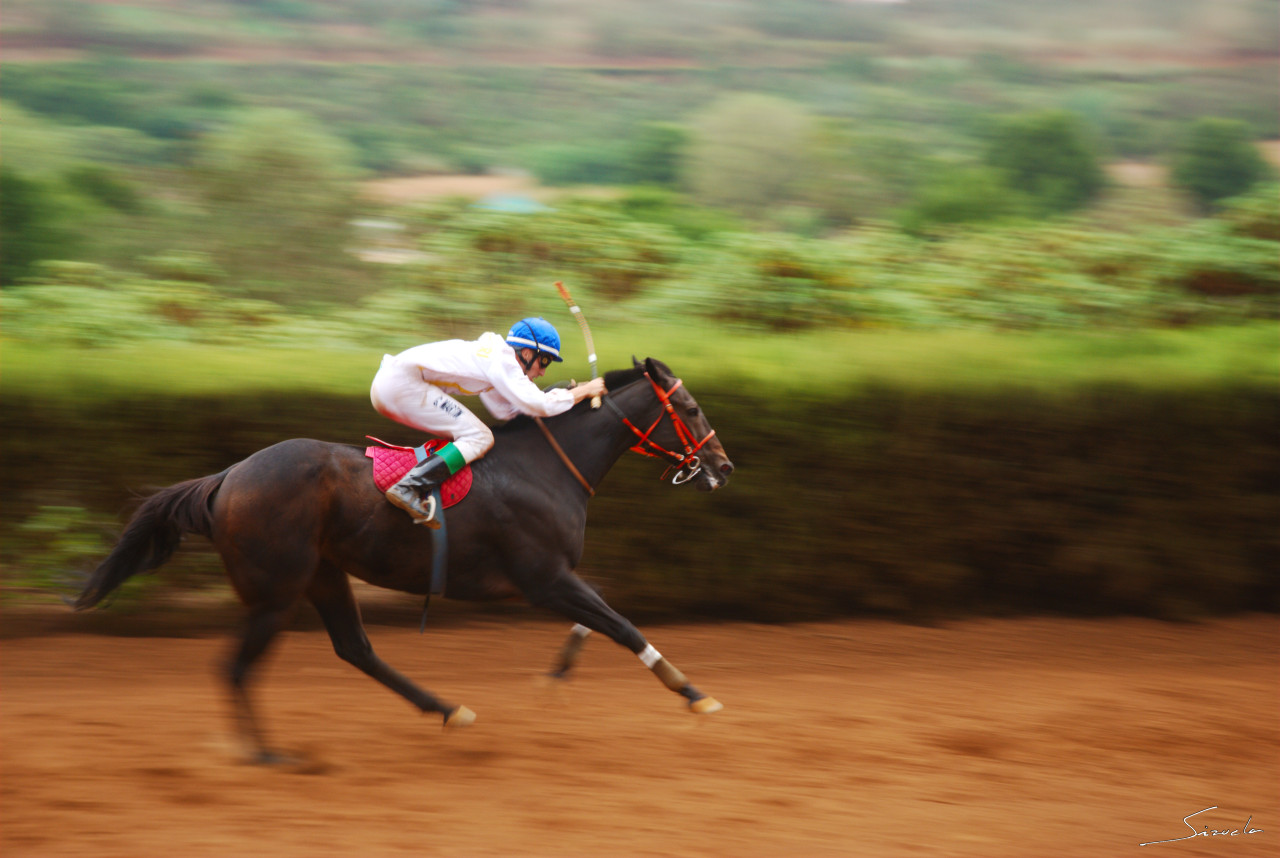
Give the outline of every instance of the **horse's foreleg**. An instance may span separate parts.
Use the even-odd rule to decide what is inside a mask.
[[[561,651],[559,668],[553,675],[564,675],[573,666],[588,632],[597,631],[631,650],[669,689],[685,697],[691,709],[698,713],[711,713],[723,709],[722,704],[692,686],[684,675],[660,654],[628,620],[615,611],[592,589],[573,574],[558,576],[551,584],[526,593],[532,603],[562,614],[578,624]]]
[[[325,566],[320,569],[308,588],[307,595],[320,614],[338,656],[406,699],[422,711],[440,713],[447,727],[469,726],[474,720],[476,715],[464,706],[452,706],[444,703],[418,686],[381,660],[375,653],[362,625],[358,607],[345,574],[336,568]]]

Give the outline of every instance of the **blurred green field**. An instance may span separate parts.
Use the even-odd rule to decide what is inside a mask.
[[[1102,385],[1117,385],[1149,390],[1274,387],[1280,379],[1280,331],[1270,323],[1232,327],[1095,333],[997,333],[986,331],[884,331],[780,334],[728,333],[694,327],[644,325],[602,326],[595,332],[600,372],[629,365],[631,356],[661,358],[684,376],[696,392],[698,385],[758,384],[782,394],[848,393],[869,385],[916,391],[992,391],[1007,388],[1032,389],[1046,395]],[[71,348],[7,340],[0,342],[0,393],[86,401],[159,396],[231,396],[271,391],[365,396],[382,352],[348,346],[337,348],[220,347],[174,343],[141,343],[119,348]],[[562,323],[569,358],[553,370],[549,380],[590,375],[575,329]]]

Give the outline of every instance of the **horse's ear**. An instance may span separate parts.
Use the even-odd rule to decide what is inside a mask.
[[[642,364],[638,360],[633,354],[632,358],[633,362],[633,367],[638,370],[642,370],[643,368]]]
[[[645,367],[650,376],[656,378],[668,378],[673,375],[669,367],[659,360],[650,357],[645,360]]]

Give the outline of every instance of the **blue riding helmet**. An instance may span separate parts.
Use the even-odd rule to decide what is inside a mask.
[[[506,342],[518,351],[522,348],[529,348],[540,354],[547,354],[556,362],[561,362],[560,349],[561,342],[557,330],[546,320],[539,317],[527,317],[514,324],[506,336]]]

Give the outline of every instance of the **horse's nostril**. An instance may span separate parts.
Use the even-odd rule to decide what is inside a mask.
[[[730,462],[725,462],[719,469],[721,473],[727,476],[734,471],[734,465]]]

